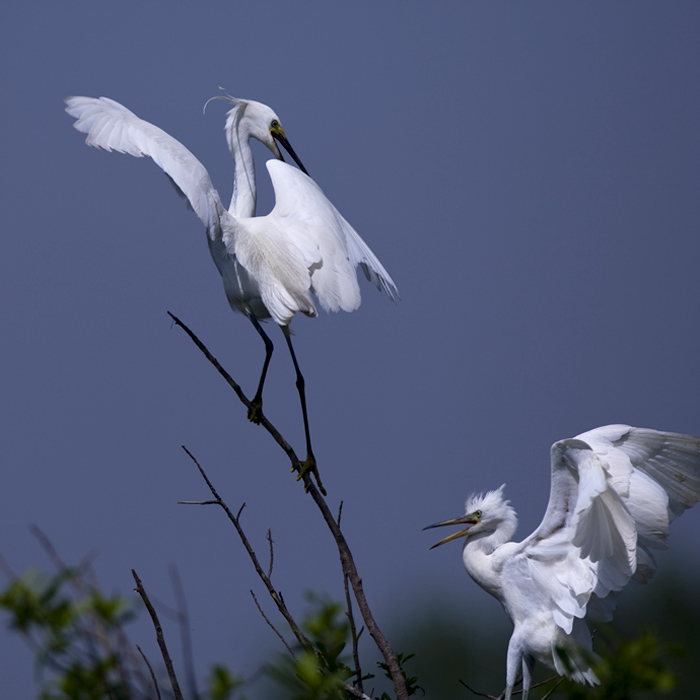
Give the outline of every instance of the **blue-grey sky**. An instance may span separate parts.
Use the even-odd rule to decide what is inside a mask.
[[[130,594],[134,567],[154,596],[172,602],[168,567],[178,566],[188,598],[198,667],[220,659],[245,672],[278,643],[255,609],[248,590],[261,590],[244,551],[219,510],[179,506],[177,500],[206,498],[206,489],[179,445],[193,451],[232,508],[247,502],[243,523],[255,546],[264,552],[267,527],[276,541],[274,578],[293,612],[304,609],[302,592],[310,588],[341,597],[342,583],[335,547],[283,456],[168,316],[169,309],[190,325],[251,395],[264,357],[262,343],[247,320],[230,312],[200,224],[152,162],[89,149],[62,108],[65,95],[110,96],[179,139],[205,164],[225,202],[230,195],[232,166],[223,135],[224,104],[203,105],[219,88],[272,105],[307,169],[390,271],[403,299],[395,306],[362,279],[363,305],[356,313],[294,319],[295,348],[306,379],[314,447],[333,508],[343,499],[343,522],[379,624],[437,597],[473,614],[501,615],[498,606],[466,578],[456,545],[428,553],[435,533],[421,533],[423,525],[460,514],[467,494],[506,483],[525,535],[538,524],[548,497],[550,444],[611,421],[700,435],[700,49],[700,6],[693,2],[552,3],[374,2],[228,2],[205,3],[7,3],[0,26],[2,110],[2,252],[0,256],[2,429],[0,551],[17,572],[46,562],[27,525],[38,524],[70,563],[94,551],[96,569],[108,591]],[[266,413],[303,454],[303,436],[293,371],[279,330],[268,323],[276,348],[265,392]],[[31,698],[31,656],[4,628],[0,632],[0,676],[9,698]],[[678,522],[672,539],[690,571],[700,569],[696,540],[700,514],[691,511]],[[259,146],[260,212],[270,209],[272,197]],[[148,625],[139,643],[156,654]]]

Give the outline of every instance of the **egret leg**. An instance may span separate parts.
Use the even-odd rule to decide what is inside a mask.
[[[326,496],[326,492],[322,484],[313,452],[311,444],[305,393],[305,382],[298,365],[291,340],[291,334],[288,326],[281,326],[284,335],[289,349],[296,373],[296,386],[299,394],[302,410],[306,443],[307,455],[306,459],[302,464],[297,476],[297,480],[301,479],[307,472],[312,471],[321,492]]]
[[[523,654],[522,649],[514,633],[510,639],[507,652],[506,667],[506,683],[505,700],[511,700],[513,689],[517,682],[517,673],[523,661]],[[527,693],[524,694],[526,698]]]
[[[532,672],[535,662],[535,658],[526,653],[523,657],[522,668],[522,693],[521,700],[527,700],[531,684]]]
[[[273,343],[265,332],[257,319],[251,313],[248,317],[253,325],[264,341],[266,350],[266,355],[257,391],[252,401],[252,405],[248,410],[248,419],[256,424],[260,423],[262,415],[262,398],[263,388],[268,368],[274,348]]]

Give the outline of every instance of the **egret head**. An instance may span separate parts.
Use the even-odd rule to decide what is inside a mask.
[[[480,533],[493,533],[500,530],[508,540],[514,533],[517,526],[517,518],[514,510],[503,497],[503,491],[505,483],[499,489],[481,494],[471,496],[466,503],[466,513],[462,516],[430,525],[423,530],[439,527],[454,525],[467,525],[463,529],[451,534],[429,548],[432,549],[448,542],[464,537],[468,539]]]
[[[256,101],[237,98],[230,95],[221,88],[223,94],[212,98],[205,103],[205,110],[208,102],[214,99],[221,99],[234,105],[228,113],[225,129],[229,147],[232,154],[240,151],[236,143],[251,138],[255,138],[269,148],[278,160],[284,160],[277,143],[278,142],[284,147],[300,169],[308,175],[307,171],[289,143],[275,112],[268,106]]]

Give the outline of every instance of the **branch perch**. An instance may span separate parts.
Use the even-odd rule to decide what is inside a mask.
[[[229,385],[242,403],[249,409],[253,408],[252,402],[246,397],[238,383],[234,380],[200,340],[180,319],[168,311],[168,313],[175,325],[181,327],[199,349]],[[311,471],[303,471],[303,465],[289,444],[261,411],[257,411],[260,421],[260,425],[265,428],[290,459],[292,470],[299,473],[307,491],[312,483]],[[324,495],[328,495],[318,477],[318,487]]]
[[[398,700],[408,700],[407,688],[395,653],[373,617],[363,589],[362,580],[355,565],[350,548],[324,497],[326,493],[321,483],[317,487],[311,477],[311,473],[302,473],[305,490],[310,494],[332,534],[338,549],[342,570],[349,580],[364,623],[386,663]],[[187,449],[182,446],[197,466],[215,498],[215,502],[223,508],[239,533],[260,577],[264,582],[283,615],[290,621],[291,617],[261,567],[236,518],[220,498],[199,464]],[[252,404],[245,396],[240,387],[231,377],[196,335],[176,316],[168,312],[175,325],[181,327],[229,385],[247,408]],[[291,446],[266,416],[262,415],[260,425],[264,427],[285,453],[290,460],[293,471],[301,472],[301,463]]]

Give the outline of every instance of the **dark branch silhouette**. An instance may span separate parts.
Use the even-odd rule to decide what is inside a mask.
[[[291,462],[292,470],[298,472],[306,490],[318,507],[336,543],[339,553],[342,570],[349,581],[364,623],[384,659],[397,696],[397,700],[408,700],[408,693],[401,669],[395,653],[373,616],[365,595],[361,578],[358,572],[349,546],[324,497],[326,493],[317,474],[318,486],[313,482],[310,472],[303,472],[301,463],[291,446],[265,415],[261,415],[260,425],[269,433],[285,453]],[[256,571],[263,581],[281,613],[292,624],[291,616],[270,582],[269,578],[262,569],[254,552],[240,526],[237,519],[219,496],[200,465],[187,449],[182,446],[197,466],[215,499],[214,503],[220,505],[236,528],[255,566]],[[247,408],[252,407],[252,402],[245,396],[240,387],[231,377],[201,341],[178,317],[168,312],[175,325],[181,327],[229,385]],[[304,636],[295,624],[297,631],[293,630],[298,639]],[[211,501],[195,503],[203,505],[213,504]]]
[[[157,681],[154,672],[150,663],[148,659],[137,643],[136,647],[147,667],[148,668],[155,692],[156,692],[157,700],[161,700],[161,696]]]
[[[314,652],[313,645],[303,633],[295,621],[278,592],[274,587],[270,578],[263,569],[255,552],[240,524],[240,516],[245,506],[245,502],[235,516],[220,496],[200,464],[187,448],[183,445],[183,449],[194,463],[214,497],[215,501],[184,501],[178,502],[185,505],[219,505],[225,512],[229,520],[234,526],[253,564],[257,574],[263,582],[279,611],[288,623],[299,644],[305,649]]]
[[[160,649],[173,692],[175,700],[184,700],[173,666],[172,660],[167,649],[159,619],[137,574],[132,568],[132,574],[136,583],[136,590],[141,597],[151,617],[156,632],[157,642]]]

